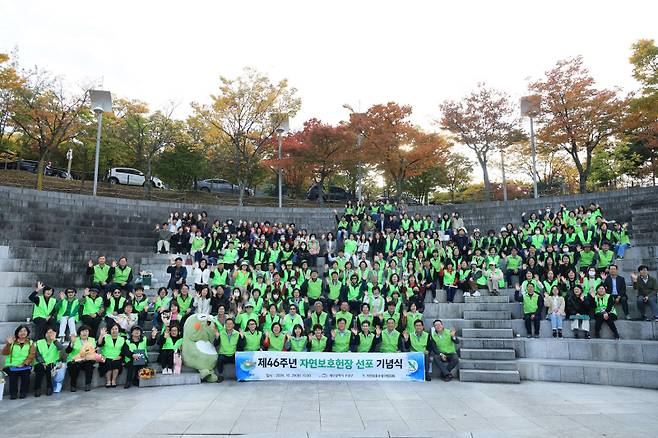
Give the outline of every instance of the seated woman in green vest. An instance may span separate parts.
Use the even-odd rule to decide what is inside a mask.
[[[282,332],[282,325],[278,322],[274,322],[271,327],[271,332],[265,332],[265,338],[262,346],[264,351],[285,351],[285,344],[287,336]]]
[[[59,296],[60,300],[57,304],[55,311],[57,320],[59,324],[59,328],[58,337],[61,343],[65,340],[66,334],[66,328],[68,327],[70,335],[76,335],[76,325],[80,312],[79,301],[76,297],[77,291],[72,288],[67,288],[66,291],[62,291]]]
[[[123,313],[126,302],[127,304],[127,299],[123,295],[122,291],[116,287],[112,292],[107,292],[104,302],[105,312],[105,321],[106,327],[110,327],[116,323],[114,318],[116,318],[119,314]]]
[[[219,377],[218,383],[224,381],[223,373],[225,363],[235,363],[235,353],[239,350],[243,350],[246,338],[244,334],[235,329],[235,322],[233,318],[227,318],[225,322],[224,329],[216,332],[215,346],[218,347],[218,357],[216,366],[216,370]]]
[[[363,320],[360,326],[360,332],[355,328],[352,329],[353,336],[352,336],[350,348],[352,352],[362,353],[375,351],[381,341],[381,330],[379,326],[375,326],[375,334],[370,331],[371,325],[368,320]]]
[[[144,288],[140,285],[134,288],[134,293],[128,295],[132,301],[133,306],[133,310],[138,316],[138,325],[143,329],[144,329],[146,321],[148,318],[148,312],[150,307],[152,303],[144,293]]]
[[[283,327],[283,331],[287,334],[292,334],[293,329],[295,325],[299,325],[303,327],[304,322],[302,316],[298,312],[298,308],[296,304],[293,303],[289,305],[289,312],[284,317],[282,321]]]
[[[109,327],[109,334],[106,327],[100,328],[99,336],[97,344],[100,349],[101,354],[104,358],[104,362],[100,363],[99,368],[99,375],[104,376],[106,380],[105,388],[114,388],[117,386],[116,382],[117,378],[123,367],[123,363],[122,350],[125,343],[125,338],[120,335],[120,327],[115,323]]]
[[[168,294],[168,290],[164,287],[159,287],[157,295],[153,306],[154,312],[153,320],[152,322],[153,326],[159,329],[162,323],[161,314],[166,311],[169,311],[169,307],[171,302],[171,298]]]
[[[126,377],[124,388],[128,390],[132,385],[139,386],[139,375],[141,368],[147,366],[148,360],[148,347],[156,344],[158,333],[154,327],[148,337],[144,335],[140,326],[133,326],[130,333],[123,347],[122,355],[125,359]]]
[[[324,352],[331,351],[331,340],[324,335],[324,329],[323,325],[319,324],[315,324],[313,327],[313,334],[309,334],[308,337],[307,351],[314,352]]]
[[[55,322],[55,312],[56,300],[53,296],[54,292],[53,288],[44,286],[43,282],[37,282],[37,288],[30,294],[28,298],[34,305],[32,316],[32,321],[35,326],[35,339],[39,339],[43,338],[48,327],[54,326]]]
[[[132,268],[127,263],[127,258],[122,256],[117,263],[116,261],[112,261],[110,269],[108,273],[108,281],[111,283],[109,289],[118,288],[129,293],[133,291],[133,275]]]
[[[8,375],[10,400],[15,400],[18,396],[22,399],[26,397],[29,391],[30,377],[32,366],[36,353],[36,349],[35,345],[29,338],[30,330],[27,325],[20,325],[15,329],[14,336],[9,336],[0,354],[6,356],[4,372]]]
[[[421,322],[423,319],[423,314],[417,310],[417,304],[414,302],[410,302],[408,311],[403,311],[402,317],[403,321],[403,325],[408,333],[413,333],[415,330],[415,322],[420,320]]]
[[[56,331],[50,326],[46,331],[44,339],[36,340],[36,355],[34,363],[35,378],[34,393],[35,397],[40,397],[42,382],[45,377],[46,385],[46,395],[49,396],[53,394],[52,377],[52,371],[59,359],[60,355],[60,350],[64,349],[63,345],[56,340]]]
[[[258,330],[258,324],[256,319],[250,319],[247,323],[247,330],[240,333],[244,340],[244,344],[243,351],[260,351],[262,342],[264,338],[264,334]]]
[[[70,392],[76,392],[79,373],[83,371],[85,375],[85,391],[90,391],[94,365],[95,365],[96,347],[96,340],[90,336],[90,328],[83,324],[78,331],[79,337],[74,334],[70,334],[70,341],[65,351],[67,354],[67,368],[70,378]]]
[[[304,334],[304,330],[301,324],[295,324],[292,329],[292,333],[288,337],[284,348],[286,351],[297,352],[307,352],[307,343],[308,339]]]
[[[165,330],[158,340],[159,348],[160,346],[158,361],[162,367],[162,375],[173,374],[174,362],[174,354],[181,351],[183,339],[178,322],[172,323]]]

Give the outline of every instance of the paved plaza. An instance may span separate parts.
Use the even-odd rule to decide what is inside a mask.
[[[656,437],[658,428],[658,391],[617,387],[539,382],[525,382],[519,385],[465,383],[461,382],[397,383],[313,383],[264,382],[238,383],[233,381],[220,384],[134,389],[128,390],[99,388],[89,393],[64,393],[55,396],[0,402],[1,437],[130,437],[181,437],[237,435],[251,437],[506,437],[512,436],[553,437]]]

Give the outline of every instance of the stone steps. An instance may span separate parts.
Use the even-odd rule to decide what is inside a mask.
[[[459,363],[459,368],[462,370],[468,370],[472,369],[487,370],[518,371],[518,366],[516,361],[502,360],[476,360],[462,359]]]
[[[465,382],[499,383],[520,383],[521,378],[518,370],[498,370],[476,369],[460,369],[460,381]]]
[[[513,332],[511,328],[505,328],[503,329],[462,329],[462,337],[467,338],[513,338]]]
[[[511,311],[463,311],[463,318],[467,320],[498,320],[511,319]]]
[[[481,349],[461,348],[460,353],[460,357],[464,359],[479,360],[515,360],[515,354],[514,350],[506,349]]]
[[[513,338],[504,339],[486,338],[470,338],[462,337],[461,342],[462,348],[471,349],[501,349],[510,350],[514,352],[518,340]]]

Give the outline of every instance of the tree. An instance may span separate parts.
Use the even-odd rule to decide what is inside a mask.
[[[171,116],[173,111],[173,107],[166,111],[157,111],[149,116],[147,126],[144,152],[146,161],[146,167],[144,189],[145,196],[148,198],[150,195],[153,158],[161,152],[167,145],[173,145],[177,131],[183,130],[183,122],[179,121],[174,121]]]
[[[19,89],[24,85],[24,81],[17,72],[15,63],[11,62],[8,55],[0,53],[0,150],[8,149],[10,139],[14,135],[15,130],[11,123],[11,118],[13,111],[14,96]]]
[[[405,190],[409,192],[412,196],[422,204],[426,204],[429,200],[430,194],[438,188],[442,184],[446,177],[445,172],[445,168],[437,163],[429,167],[419,174],[411,177],[406,180],[404,186]]]
[[[619,130],[625,107],[624,101],[619,98],[616,90],[596,89],[594,80],[583,64],[582,56],[571,59],[558,61],[557,65],[546,73],[546,78],[530,84],[530,90],[542,96],[541,113],[537,118],[541,126],[538,132],[538,138],[552,148],[566,151],[573,160],[579,175],[579,191],[584,194],[587,188],[586,184],[592,168],[592,155],[595,149]]]
[[[454,135],[457,142],[465,145],[475,152],[476,157],[482,169],[485,189],[485,199],[492,200],[492,191],[488,168],[489,153],[507,147],[518,135],[518,131],[515,127],[514,110],[509,97],[506,93],[488,87],[484,84],[478,84],[478,88],[459,102],[448,100],[440,105],[442,116],[439,124]]]
[[[172,144],[165,146],[163,151],[159,156],[155,168],[159,177],[170,183],[176,188],[180,190],[189,190],[192,185],[207,171],[207,161],[204,155],[203,150],[199,145],[194,143],[193,139],[189,132],[182,131],[175,134]]]
[[[14,91],[12,106],[14,106],[11,121],[19,130],[22,136],[21,140],[38,150],[39,160],[37,171],[37,190],[41,190],[43,185],[43,175],[46,161],[50,153],[56,150],[60,145],[69,141],[82,129],[84,119],[92,117],[86,106],[87,96],[86,92],[75,95],[65,92],[63,83],[60,79],[52,77],[49,73],[35,69],[26,75],[26,85]]]
[[[431,134],[425,133],[411,125],[408,119],[412,112],[411,106],[401,106],[393,102],[384,105],[380,104],[372,106],[366,113],[361,114],[353,113],[351,117],[351,124],[363,132],[364,138],[362,149],[363,157],[367,157],[370,163],[383,173],[384,177],[395,185],[397,200],[402,195],[404,182],[406,178],[421,174],[427,168],[438,161],[444,159],[450,145],[444,138],[437,134]]]
[[[472,179],[472,163],[465,155],[458,153],[453,153],[448,156],[445,165],[445,176],[440,180],[439,187],[444,188],[450,193],[450,198],[451,202],[455,202],[455,194],[464,190],[468,186]]]
[[[296,89],[289,87],[288,82],[283,80],[275,84],[266,76],[251,69],[245,69],[243,75],[235,79],[220,78],[219,94],[211,96],[212,105],[193,104],[195,114],[205,123],[213,144],[230,146],[234,160],[231,164],[235,170],[237,182],[240,188],[239,205],[243,204],[244,190],[250,180],[251,171],[259,166],[259,161],[265,157],[270,140],[283,120],[283,114],[292,117],[300,109],[301,101],[295,97]]]
[[[536,145],[536,174],[539,192],[555,192],[557,188],[563,189],[569,194],[578,188],[578,173],[574,166],[570,164],[570,157],[564,150],[555,148],[540,141]],[[532,179],[533,174],[532,151],[530,142],[526,139],[510,146],[507,152],[507,156],[512,158],[509,163],[510,169],[517,175],[523,176],[527,179]]]
[[[114,103],[114,113],[104,117],[104,126],[107,126],[107,136],[104,137],[103,143],[115,143],[123,145],[123,150],[133,152],[133,159],[128,163],[124,163],[143,171],[146,158],[146,152],[149,134],[149,108],[147,104],[139,100],[117,99]],[[112,160],[115,165],[121,164]]]

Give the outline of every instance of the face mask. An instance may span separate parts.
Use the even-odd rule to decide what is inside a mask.
[[[279,298],[279,295],[275,295],[277,294],[273,295],[273,299],[276,300]]]
[[[594,277],[596,273],[595,271],[589,271],[589,275],[590,277]]]

